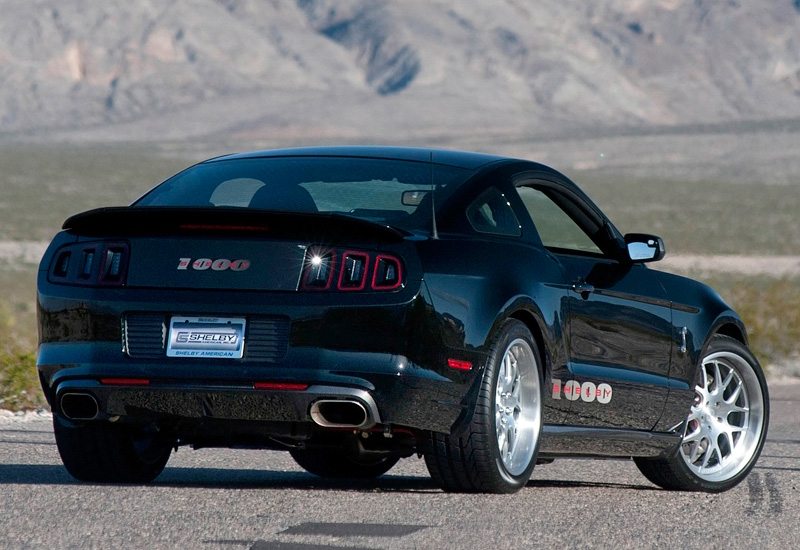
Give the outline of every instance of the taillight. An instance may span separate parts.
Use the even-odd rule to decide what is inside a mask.
[[[301,282],[301,288],[308,290],[328,290],[331,286],[336,260],[335,252],[329,251],[321,251],[317,250],[309,253],[306,257],[303,274]]]
[[[366,285],[366,279],[367,269],[369,265],[369,255],[365,253],[350,251],[346,251],[342,257],[342,265],[338,282],[338,286],[339,290],[363,290]]]
[[[379,290],[392,290],[397,288],[402,284],[401,279],[401,269],[399,260],[393,256],[383,255],[379,255],[376,259],[375,267],[372,282],[372,288]]]
[[[63,247],[57,252],[50,267],[49,274],[50,281],[57,283],[96,286],[124,286],[129,257],[129,247],[127,243],[107,243],[97,242],[74,244]]]
[[[403,269],[401,260],[397,257],[389,254],[379,254],[373,259],[366,251],[325,249],[312,247],[307,250],[300,285],[300,290],[323,291],[327,290],[346,291],[389,291],[399,289],[403,284]]]

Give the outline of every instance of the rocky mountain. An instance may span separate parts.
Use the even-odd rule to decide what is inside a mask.
[[[374,140],[459,135],[550,135],[612,127],[643,128],[800,118],[800,0],[539,0],[469,0],[193,0],[114,2],[83,0],[0,0],[0,136],[110,140],[213,139],[222,137]]]

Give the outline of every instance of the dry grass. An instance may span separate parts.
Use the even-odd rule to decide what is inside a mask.
[[[3,290],[3,296],[0,300],[0,408],[14,410],[33,409],[45,406],[45,401],[40,389],[36,368],[36,336],[34,299],[35,273],[33,267],[25,270],[0,273],[0,286]]]
[[[35,146],[0,147],[0,190],[0,240],[50,240],[68,216],[91,208],[128,204],[159,182],[200,159],[163,156],[158,150],[143,147],[39,145]]]
[[[607,175],[588,172],[573,174],[574,178],[623,232],[640,232],[657,234],[664,238],[669,253],[768,255],[800,255],[800,224],[797,219],[800,208],[800,184],[731,183],[723,181],[688,182],[657,179],[614,178]]]
[[[715,277],[708,281],[742,317],[748,330],[751,347],[758,358],[766,364],[777,364],[798,356],[800,349],[800,279],[786,277],[777,279],[729,276],[725,278]]]

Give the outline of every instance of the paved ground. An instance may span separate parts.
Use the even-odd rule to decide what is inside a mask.
[[[530,548],[534,547],[601,548],[790,548],[800,540],[800,384],[772,385],[772,420],[768,440],[758,465],[746,481],[725,494],[673,493],[657,489],[645,480],[630,461],[563,460],[537,468],[528,487],[516,495],[503,496],[443,494],[431,483],[421,460],[407,459],[375,483],[351,484],[325,481],[300,471],[285,453],[244,450],[181,450],[173,456],[166,470],[154,483],[144,486],[113,486],[76,483],[61,466],[48,420],[0,420],[0,548],[148,548],[247,549],[414,548]]]

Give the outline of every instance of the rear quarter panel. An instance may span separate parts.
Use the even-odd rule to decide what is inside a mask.
[[[492,340],[505,320],[513,317],[525,321],[540,344],[544,364],[543,380],[566,375],[566,353],[562,328],[566,301],[562,274],[559,267],[548,254],[536,246],[509,239],[476,236],[444,235],[439,239],[419,243],[418,248],[424,272],[424,283],[428,291],[438,329],[433,333],[438,335],[442,342],[430,342],[439,346],[452,357],[464,357],[472,361],[476,375],[469,395],[472,402],[487,361]],[[545,395],[545,416],[547,422],[557,422],[564,414],[563,405]]]

